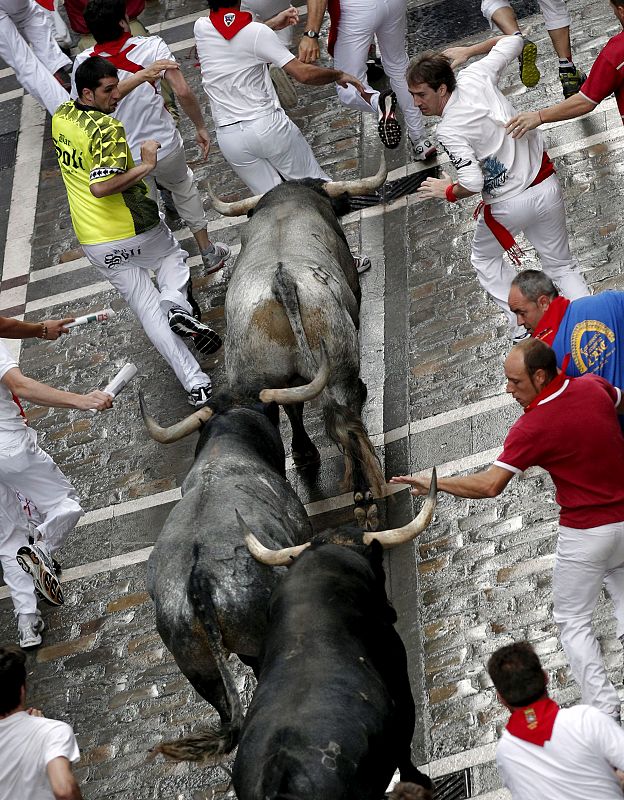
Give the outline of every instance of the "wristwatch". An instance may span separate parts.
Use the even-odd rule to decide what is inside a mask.
[[[319,32],[318,32],[311,30],[307,30],[309,31],[305,31],[303,35],[309,38],[314,39],[319,39]]]

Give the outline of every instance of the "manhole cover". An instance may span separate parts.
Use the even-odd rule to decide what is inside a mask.
[[[15,162],[15,158],[18,132],[14,131],[0,136],[0,170],[2,170],[13,166]]]
[[[350,206],[352,211],[359,210],[386,202],[390,202],[406,195],[414,193],[417,189],[427,177],[438,175],[438,168],[435,166],[430,169],[404,176],[396,180],[387,182],[378,191],[371,195],[355,196],[350,198]]]
[[[470,771],[468,769],[458,772],[449,774],[435,780],[435,790],[434,794],[435,800],[463,800],[471,797],[471,786]]]

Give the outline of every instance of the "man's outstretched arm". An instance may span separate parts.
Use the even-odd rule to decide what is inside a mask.
[[[510,119],[506,126],[507,133],[514,138],[520,138],[525,134],[542,124],[573,119],[588,113],[598,105],[580,93],[577,93],[559,103],[537,111],[522,112]]]
[[[471,475],[437,479],[438,490],[460,497],[475,499],[490,498],[498,496],[504,489],[513,477],[515,473],[492,464],[487,470]],[[405,484],[412,487],[411,493],[416,496],[422,496],[428,493],[431,479],[408,476],[397,476],[390,479],[389,484]]]

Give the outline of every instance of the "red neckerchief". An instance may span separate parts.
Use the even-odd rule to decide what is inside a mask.
[[[52,12],[55,10],[54,5],[54,0],[37,0],[38,5],[39,5],[44,8],[50,12]]]
[[[116,40],[109,42],[97,44],[94,47],[91,56],[101,56],[111,63],[118,69],[124,70],[132,73],[136,73],[144,68],[143,66],[127,59],[127,54],[137,46],[133,43],[124,49],[124,45],[134,35],[128,32],[124,34]]]
[[[333,56],[338,34],[338,28],[340,17],[340,0],[328,0],[327,8],[330,19],[330,26],[328,36],[327,50],[329,55]]]
[[[562,320],[566,313],[570,302],[567,298],[557,296],[551,302],[532,334],[533,337],[542,341],[551,347],[556,336]]]
[[[563,360],[560,373],[548,384],[545,387],[524,409],[525,414],[526,413],[534,409],[542,401],[556,392],[562,387],[566,380],[571,380],[565,373],[570,360],[570,355],[568,352]]]
[[[248,12],[241,11],[240,8],[222,8],[217,11],[210,11],[209,17],[215,28],[225,39],[230,40],[247,25],[253,21],[252,15]]]
[[[514,264],[520,266],[520,258],[524,254],[511,232],[493,216],[491,205],[480,202],[474,213],[474,219],[477,219],[482,209],[483,210],[484,220],[489,229]],[[528,188],[535,186],[542,182],[551,175],[555,173],[555,168],[547,153],[544,151],[541,165],[537,175]]]
[[[549,697],[545,697],[528,706],[514,710],[506,726],[509,733],[516,737],[535,745],[543,747],[545,743],[551,739],[556,717],[560,709],[558,705]]]

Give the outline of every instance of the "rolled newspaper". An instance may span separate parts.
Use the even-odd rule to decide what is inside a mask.
[[[128,384],[137,374],[137,367],[132,363],[126,363],[102,391],[114,397],[116,397]],[[94,414],[98,413],[96,409],[91,409],[90,413]]]
[[[86,315],[77,318],[72,322],[67,324],[66,327],[70,329],[74,327],[94,322],[105,322],[115,316],[115,313],[113,309],[108,308]]]

